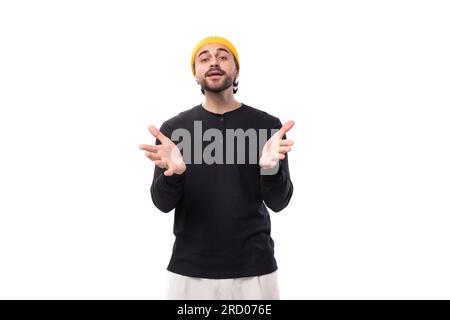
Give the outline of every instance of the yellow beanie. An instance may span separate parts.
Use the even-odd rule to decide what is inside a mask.
[[[195,47],[192,53],[191,61],[191,65],[192,71],[195,77],[195,66],[194,68],[195,60],[196,56],[199,50],[204,46],[208,44],[217,43],[221,44],[228,48],[231,51],[235,58],[237,63],[237,69],[239,72],[239,65],[240,65],[238,56],[237,51],[232,43],[226,39],[222,37],[216,36],[209,36],[200,41]]]

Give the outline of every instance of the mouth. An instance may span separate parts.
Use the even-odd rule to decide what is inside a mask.
[[[213,74],[215,75],[209,75],[208,78],[213,79],[219,79],[224,75],[217,74]]]
[[[210,71],[212,72],[208,73],[207,77],[218,77],[223,76],[223,73],[218,71]]]

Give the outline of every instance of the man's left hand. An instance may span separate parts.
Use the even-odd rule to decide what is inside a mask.
[[[263,148],[259,162],[260,167],[264,169],[274,168],[279,160],[285,159],[287,152],[291,151],[291,146],[295,143],[291,140],[283,139],[283,136],[295,125],[294,121],[289,120],[266,142]]]

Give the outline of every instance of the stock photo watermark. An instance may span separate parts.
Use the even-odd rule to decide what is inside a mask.
[[[184,128],[178,128],[173,131],[170,138],[177,145],[177,150],[173,150],[172,160],[177,161],[182,161],[178,156],[178,149],[182,154],[182,157],[185,164],[258,164],[265,144],[268,140],[268,129],[258,129],[250,128],[246,130],[240,128],[236,129],[228,129],[222,130],[215,128],[208,129],[203,132],[202,125],[202,121],[194,121],[194,135],[192,136],[190,131]],[[272,175],[278,172],[279,161],[275,161],[275,165],[270,168],[260,168],[261,175]],[[272,139],[270,147],[272,150],[277,151],[279,147],[279,139]],[[280,129],[270,129],[271,137]],[[209,142],[204,148],[204,142]],[[270,161],[271,159],[265,159]]]

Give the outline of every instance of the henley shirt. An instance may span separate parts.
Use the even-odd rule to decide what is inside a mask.
[[[155,166],[152,184],[150,189],[152,201],[160,211],[167,213],[175,209],[173,229],[175,240],[167,270],[186,276],[215,279],[235,278],[257,276],[270,273],[278,269],[274,253],[274,242],[271,236],[271,223],[268,208],[275,212],[279,212],[287,206],[293,193],[293,185],[290,179],[287,154],[270,175],[262,174],[258,163],[263,145],[282,125],[278,118],[263,111],[242,103],[238,108],[222,114],[214,113],[206,109],[200,104],[163,122],[159,130],[176,144],[182,141],[173,139],[172,134],[174,130],[182,128],[189,131],[191,138],[188,142],[191,147],[190,152],[180,149],[186,164],[186,170],[183,174],[163,175],[164,169]],[[249,161],[255,149],[250,147],[250,139],[246,139],[245,163],[237,161],[227,161],[226,156],[231,150],[226,133],[227,129],[250,129],[268,133],[265,137],[258,135],[258,143],[256,163]],[[213,128],[220,130],[224,136],[217,141],[223,148],[223,160],[208,164],[203,161],[199,163],[194,158],[194,148],[199,148],[198,143],[203,150],[216,139],[198,139],[198,126],[201,122],[202,134],[207,130]],[[237,159],[237,142],[233,155]],[[156,144],[162,143],[156,138]],[[198,123],[195,131],[194,122]]]

